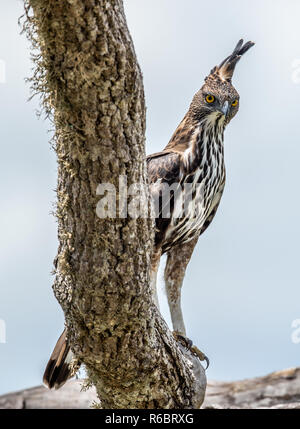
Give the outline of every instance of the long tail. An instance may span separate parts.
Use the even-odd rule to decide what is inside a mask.
[[[57,342],[51,355],[50,359],[44,372],[43,381],[46,386],[51,389],[53,388],[58,389],[64,385],[66,381],[74,375],[74,371],[71,367],[70,364],[74,356],[69,346],[67,338],[67,333],[65,329],[59,338]]]

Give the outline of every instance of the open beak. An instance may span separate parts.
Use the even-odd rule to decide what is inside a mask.
[[[220,111],[226,118],[228,114],[230,109],[229,106],[229,104],[227,100],[226,100],[223,105],[220,109]]]

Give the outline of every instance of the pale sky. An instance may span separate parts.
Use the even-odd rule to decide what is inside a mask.
[[[225,131],[225,149],[227,180],[224,194],[217,214],[211,226],[200,239],[187,271],[183,292],[183,307],[188,336],[210,357],[211,365],[207,373],[208,379],[231,380],[263,375],[272,371],[300,365],[300,344],[292,341],[292,322],[300,317],[299,258],[300,226],[299,220],[300,146],[300,32],[299,28],[300,2],[296,0],[233,0],[209,2],[198,0],[125,0],[128,22],[144,77],[147,105],[147,153],[159,151],[165,146],[187,109],[194,93],[202,86],[204,78],[212,68],[230,53],[239,39],[252,40],[257,43],[241,60],[236,69],[233,82],[240,94],[240,111]],[[41,384],[42,373],[53,346],[63,327],[63,314],[51,290],[52,278],[50,274],[57,247],[56,222],[50,213],[55,200],[56,172],[55,156],[48,142],[51,136],[47,131],[51,126],[35,117],[38,100],[27,102],[30,87],[23,80],[31,74],[30,51],[25,37],[19,35],[17,20],[22,12],[22,2],[17,0],[2,0],[0,4],[0,137],[2,153],[0,159],[1,208],[0,215],[1,240],[0,251],[0,329],[6,326],[6,344],[0,332],[0,394]],[[170,322],[160,271],[159,287],[162,314]]]

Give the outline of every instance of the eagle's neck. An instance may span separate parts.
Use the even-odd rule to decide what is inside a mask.
[[[203,119],[200,123],[194,125],[191,129],[190,139],[189,140],[188,145],[183,153],[183,165],[186,173],[191,173],[198,169],[205,170],[209,169],[212,173],[214,169],[224,168],[224,147],[223,143],[224,139],[224,130],[225,126],[223,117],[217,114],[212,114]]]

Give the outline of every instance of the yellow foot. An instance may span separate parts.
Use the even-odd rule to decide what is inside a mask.
[[[207,356],[194,345],[193,344],[192,340],[183,335],[179,332],[175,331],[173,331],[173,335],[176,340],[189,350],[197,357],[198,357],[200,361],[205,361],[207,365],[205,369],[209,368],[209,360]]]

